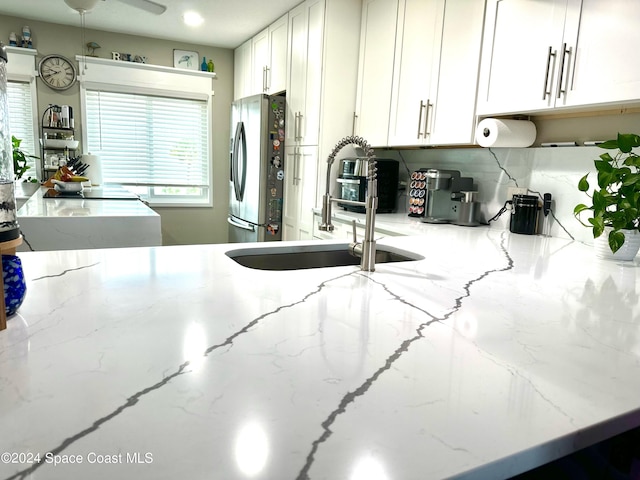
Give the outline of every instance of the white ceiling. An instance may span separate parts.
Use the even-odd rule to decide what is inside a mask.
[[[234,48],[299,4],[303,0],[153,0],[168,7],[163,15],[154,15],[126,4],[119,0],[105,0],[99,2],[93,10],[86,14],[86,28],[178,41],[227,48]],[[63,0],[1,0],[0,5],[0,14],[66,25],[80,27],[80,15],[65,4]],[[205,18],[204,24],[196,28],[188,27],[182,22],[182,14],[188,10],[195,10]],[[0,39],[6,44],[8,39]]]

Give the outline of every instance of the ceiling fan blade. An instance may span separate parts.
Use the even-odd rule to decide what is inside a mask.
[[[159,15],[163,14],[166,11],[167,7],[151,0],[118,0],[127,4],[154,14]]]

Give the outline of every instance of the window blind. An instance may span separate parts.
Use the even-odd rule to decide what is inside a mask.
[[[39,149],[36,149],[34,138],[33,117],[33,107],[31,93],[31,88],[30,83],[10,81],[7,84],[7,90],[9,121],[10,134],[22,140],[20,147],[22,151],[29,155],[39,156]],[[24,179],[28,176],[36,177],[36,159],[27,157],[27,164],[32,168],[26,173]]]
[[[86,107],[88,152],[101,155],[104,182],[130,185],[171,187],[208,187],[210,182],[208,149],[209,133],[207,101],[91,90],[86,90]],[[164,193],[170,195],[172,190],[168,188]],[[177,189],[182,195],[185,189]]]

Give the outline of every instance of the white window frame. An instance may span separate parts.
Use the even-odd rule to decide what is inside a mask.
[[[78,56],[79,68],[81,111],[83,125],[87,125],[86,94],[87,90],[146,95],[207,101],[207,113],[209,185],[204,196],[194,199],[181,196],[169,197],[165,195],[155,195],[152,187],[143,187],[139,192],[146,192],[142,196],[151,206],[166,207],[211,207],[213,203],[213,152],[212,144],[213,104],[214,91],[212,82],[216,77],[215,73],[179,69],[154,65]],[[88,137],[87,128],[82,128],[83,151],[87,153]]]
[[[33,143],[34,151],[28,153],[38,157],[41,155],[39,137],[38,112],[37,92],[36,79],[37,75],[35,62],[37,51],[33,49],[29,49],[14,47],[5,47],[7,53],[8,61],[6,66],[8,82],[24,83],[29,84],[31,98],[32,116],[31,114],[33,137],[30,139],[21,139],[26,141],[31,140]],[[34,169],[29,171],[24,178],[31,176],[32,177],[42,178],[41,166],[41,162],[34,159],[33,163]]]

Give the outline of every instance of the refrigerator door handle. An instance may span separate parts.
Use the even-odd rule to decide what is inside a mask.
[[[234,217],[230,216],[228,216],[228,223],[233,226],[241,229],[249,231],[254,232],[257,225],[239,220]]]
[[[240,197],[238,199],[239,201],[243,201],[246,184],[247,176],[247,143],[244,122],[240,122],[240,136],[242,156],[242,177],[239,188],[239,193]]]
[[[234,138],[234,146],[231,158],[231,179],[233,183],[235,196],[236,200],[240,202],[243,200],[245,184],[246,184],[246,136],[243,122],[238,122]],[[240,181],[238,172],[239,166],[239,155],[242,155],[242,181]],[[242,151],[238,150],[242,147]]]

